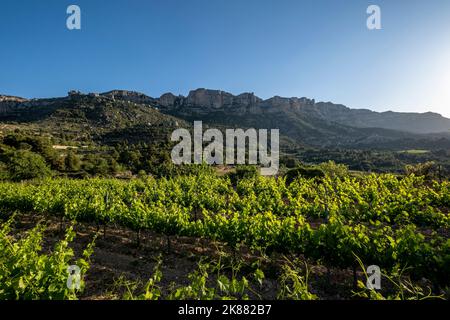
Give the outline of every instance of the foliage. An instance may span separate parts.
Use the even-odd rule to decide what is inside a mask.
[[[334,178],[335,177],[343,178],[349,175],[349,171],[347,166],[342,164],[337,164],[333,161],[329,161],[319,164],[317,167],[320,169],[327,175]]]
[[[283,271],[281,276],[279,280],[281,289],[278,294],[277,299],[300,300],[313,300],[317,299],[317,296],[309,292],[308,287],[308,268],[305,262],[305,274],[306,275],[302,276],[302,270],[298,266],[298,261],[289,261],[287,258],[283,267]]]
[[[66,170],[73,171],[77,171],[80,169],[81,165],[81,161],[79,157],[71,150],[69,150],[65,158],[65,166]]]
[[[325,175],[324,171],[320,168],[316,167],[311,167],[299,166],[299,167],[287,171],[286,176],[286,180],[289,184],[290,183],[296,179],[298,177],[302,177],[311,179],[314,178],[321,178],[325,176]]]
[[[81,270],[80,289],[73,288],[69,289],[67,283],[69,275],[67,269],[74,257],[73,251],[69,246],[75,235],[72,227],[67,229],[65,237],[55,245],[53,252],[48,254],[42,253],[43,236],[45,229],[44,224],[39,224],[31,230],[23,237],[17,239],[11,233],[11,226],[14,217],[0,225],[0,299],[16,300],[41,299],[76,299],[78,294],[83,290],[84,285],[83,276],[89,268],[89,258],[93,251],[93,242],[83,251],[83,257],[74,262]]]
[[[259,174],[258,168],[256,166],[248,165],[240,165],[236,166],[235,171],[229,174],[229,177],[231,181],[234,185],[240,180],[248,178],[254,178],[258,176]]]
[[[32,179],[37,178],[43,178],[47,177],[51,175],[51,171],[45,162],[44,158],[37,154],[30,151],[24,150],[19,150],[12,153],[9,157],[8,165],[8,169],[11,180],[16,181]]]
[[[437,170],[435,162],[431,161],[429,161],[424,163],[420,163],[416,165],[406,165],[405,168],[405,172],[408,176],[409,175],[413,174],[417,176],[422,176],[428,179],[432,179],[432,178],[436,177]]]
[[[430,183],[422,177],[371,174],[357,177],[334,177],[327,175],[318,180],[299,177],[289,184],[282,178],[268,178],[260,176],[239,180],[234,187],[227,175],[222,177],[206,172],[200,172],[196,175],[155,179],[151,177],[133,180],[129,182],[109,179],[93,179],[79,180],[57,179],[23,184],[0,182],[0,207],[11,210],[32,211],[43,214],[59,216],[82,222],[94,222],[100,225],[121,225],[135,230],[137,242],[142,229],[166,235],[169,250],[171,236],[203,237],[226,243],[236,251],[242,245],[265,252],[300,253],[309,258],[340,268],[354,268],[356,264],[354,254],[391,272],[397,265],[407,265],[411,267],[407,272],[414,277],[424,277],[443,287],[448,286],[448,275],[446,271],[450,260],[450,242],[445,232],[449,227],[450,185],[448,181]],[[194,277],[203,277],[203,270]]]
[[[389,282],[393,287],[393,291],[385,296],[375,289],[371,289],[367,288],[366,284],[359,280],[357,284],[359,291],[355,292],[353,296],[373,300],[414,300],[437,299],[443,299],[443,296],[433,296],[429,287],[427,294],[422,287],[417,285],[412,282],[409,276],[405,274],[408,268],[401,268],[397,265],[389,275],[384,273],[383,278]],[[356,258],[364,274],[366,279],[368,278],[363,262],[357,256]]]

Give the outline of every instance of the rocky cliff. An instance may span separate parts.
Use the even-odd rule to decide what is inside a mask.
[[[151,104],[155,103],[155,99],[152,98],[142,93],[133,91],[123,90],[113,90],[111,91],[99,94],[100,96],[110,98],[114,100],[116,99],[118,100],[122,100],[136,103],[141,104]]]
[[[16,109],[29,108],[37,108],[60,103],[61,101],[81,99],[86,96],[96,97],[99,103],[107,103],[114,100],[131,102],[137,104],[155,107],[166,113],[189,120],[206,118],[210,119],[226,117],[231,122],[238,123],[239,117],[244,117],[258,116],[259,120],[266,116],[269,120],[275,117],[302,122],[303,126],[315,127],[324,125],[329,126],[335,124],[357,128],[378,128],[422,134],[450,132],[450,120],[435,113],[421,113],[375,112],[364,109],[351,109],[345,106],[328,102],[317,102],[313,99],[293,97],[289,98],[277,96],[264,100],[258,97],[253,93],[244,93],[236,95],[223,91],[200,88],[189,92],[187,96],[177,95],[167,93],[158,98],[153,98],[142,93],[125,90],[114,90],[99,94],[95,93],[83,94],[77,91],[70,91],[67,97],[48,99],[26,99],[12,96],[0,95],[0,114],[11,113]]]
[[[313,99],[292,97],[288,98],[277,96],[264,100],[251,93],[244,93],[236,96],[223,91],[200,88],[189,92],[187,97],[167,93],[152,102],[157,104],[163,111],[182,116],[198,116],[212,115],[216,113],[225,113],[236,116],[269,114],[294,114],[304,119],[313,118],[359,128],[379,128],[423,134],[450,132],[450,120],[438,114],[429,112],[423,113],[376,112],[364,109],[351,109],[343,105],[326,102],[317,102]]]
[[[298,110],[305,106],[314,104],[314,101],[306,98],[283,98],[278,96],[265,100],[258,97],[253,93],[243,93],[236,96],[230,93],[218,90],[212,90],[202,88],[190,91],[187,97],[181,96],[176,96],[171,93],[166,93],[159,98],[157,102],[162,109],[173,111],[174,110],[186,114],[206,114],[212,112],[231,112],[236,115],[279,112],[285,111],[290,109],[294,110]]]
[[[0,113],[5,113],[10,111],[17,107],[17,105],[18,105],[26,101],[27,101],[27,99],[19,97],[13,96],[0,95]]]

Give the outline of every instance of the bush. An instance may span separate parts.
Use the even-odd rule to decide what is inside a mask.
[[[9,178],[14,181],[18,181],[31,179],[38,178],[43,178],[47,177],[51,175],[51,170],[47,165],[43,157],[37,154],[30,151],[24,150],[19,150],[14,152],[10,155],[7,167],[9,172]]]
[[[290,156],[284,156],[280,157],[280,165],[283,166],[283,165],[287,168],[293,168],[297,167],[301,164],[299,160],[294,157]]]
[[[258,167],[257,166],[247,165],[238,165],[235,170],[236,171],[229,174],[229,175],[231,182],[235,185],[239,180],[256,177],[259,175]]]
[[[436,175],[436,166],[435,162],[431,161],[423,163],[422,163],[415,165],[406,165],[405,168],[405,173],[408,175],[414,174],[416,176],[422,176],[426,178],[427,179],[433,179]]]
[[[348,166],[341,164],[337,164],[333,161],[329,161],[327,162],[322,163],[317,167],[321,170],[327,175],[334,178],[337,177],[342,178],[349,175]]]
[[[2,162],[0,162],[0,180],[5,180],[9,178],[9,175],[7,165]]]
[[[72,151],[70,150],[65,158],[65,162],[64,160],[66,170],[71,171],[79,171],[81,166],[81,161],[79,157]]]
[[[320,168],[314,167],[297,167],[299,168],[292,169],[288,171],[287,172],[285,176],[286,176],[286,181],[289,183],[293,182],[297,177],[303,177],[311,179],[314,178],[322,178],[326,175],[325,174]]]

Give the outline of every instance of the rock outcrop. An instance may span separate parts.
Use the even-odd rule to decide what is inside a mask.
[[[212,90],[201,88],[189,92],[188,97],[176,96],[171,93],[166,93],[154,101],[161,109],[175,115],[192,117],[218,113],[230,116],[257,115],[267,115],[283,113],[294,114],[305,119],[318,119],[347,126],[363,128],[379,128],[416,133],[441,133],[450,131],[450,120],[436,113],[416,113],[376,112],[365,109],[351,109],[343,105],[326,102],[317,102],[313,99],[293,97],[289,98],[277,96],[264,100],[251,93],[244,93],[236,96],[230,93],[219,90]]]
[[[314,105],[315,101],[305,98],[283,98],[278,96],[265,100],[254,95],[254,93],[243,93],[236,96],[230,93],[218,90],[212,90],[202,88],[190,91],[187,97],[180,96],[176,96],[171,93],[164,94],[156,101],[161,108],[170,111],[176,110],[183,113],[204,114],[212,112],[231,112],[236,115],[262,113],[273,113],[291,110],[299,110],[304,107]]]
[[[305,124],[312,123],[313,127],[316,119],[332,125],[333,123],[356,128],[378,128],[422,134],[450,132],[450,120],[435,113],[417,113],[375,112],[365,109],[351,109],[345,106],[328,102],[317,102],[313,99],[293,97],[289,98],[277,96],[264,100],[251,93],[244,93],[236,95],[223,91],[200,88],[189,92],[187,97],[170,93],[163,94],[160,98],[153,98],[142,93],[125,90],[115,90],[99,94],[95,93],[86,94],[73,90],[69,92],[67,97],[48,99],[28,99],[0,94],[0,114],[10,113],[15,110],[26,108],[39,108],[51,105],[56,105],[62,102],[88,98],[93,99],[100,105],[109,101],[118,100],[154,107],[163,112],[186,119],[196,118],[201,119],[206,116],[210,119],[215,118],[219,119],[225,117],[229,118],[247,116],[253,119],[257,116],[273,119],[280,115],[285,119],[298,119]]]
[[[0,102],[16,102],[20,103],[29,100],[24,98],[13,96],[0,95]]]
[[[156,101],[152,98],[142,93],[133,91],[123,90],[112,90],[112,91],[101,93],[100,96],[107,97],[112,99],[123,100],[140,104],[151,104],[155,102]]]
[[[12,110],[22,103],[28,101],[28,99],[23,98],[14,96],[0,95],[0,113],[4,113],[8,112]]]

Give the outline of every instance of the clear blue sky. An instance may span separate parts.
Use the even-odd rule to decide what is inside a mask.
[[[135,90],[154,96],[167,92],[186,95],[189,90],[201,87],[220,89],[234,93],[253,92],[264,99],[274,95],[289,96],[305,96],[319,100],[345,104],[353,108],[368,108],[380,111],[433,111],[450,116],[450,0],[347,0],[343,1],[331,0],[109,0],[0,0],[0,93],[28,97],[64,96],[69,89],[78,89],[85,92],[99,92],[117,88]],[[82,13],[82,30],[70,32],[66,27],[66,7],[71,4],[80,5]],[[369,4],[379,4],[382,14],[382,30],[370,31],[366,27],[366,9]]]

